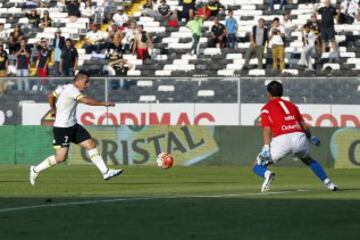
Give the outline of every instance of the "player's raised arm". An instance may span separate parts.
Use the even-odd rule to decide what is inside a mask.
[[[112,102],[109,102],[99,101],[85,96],[85,95],[81,93],[86,90],[90,85],[89,75],[85,72],[80,71],[75,75],[73,86],[74,84],[75,88],[71,93],[72,98],[81,103],[86,104],[92,106],[100,106],[113,107],[116,105]]]
[[[83,96],[84,97],[79,98],[78,101],[78,102],[92,106],[99,106],[114,107],[115,105],[116,104],[112,102],[108,102],[98,101],[94,99]]]

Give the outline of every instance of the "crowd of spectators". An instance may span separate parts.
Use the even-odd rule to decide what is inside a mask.
[[[270,52],[272,59],[272,69],[280,72],[285,69],[285,46],[290,42],[293,30],[302,32],[303,47],[299,64],[310,70],[314,69],[312,59],[327,51],[337,53],[334,24],[351,24],[360,20],[359,4],[357,0],[343,0],[336,6],[332,5],[330,0],[324,0],[324,7],[316,7],[311,17],[305,25],[299,26],[293,23],[286,9],[286,0],[280,0],[280,11],[284,12],[282,18],[274,18],[270,23],[261,18],[249,33],[250,44],[244,53],[245,63],[242,70],[248,70],[251,57],[256,56],[259,69],[265,68],[263,62],[266,52]],[[0,59],[0,77],[6,77],[10,72],[14,75],[24,77],[17,85],[18,90],[30,90],[32,87],[26,77],[30,75],[45,77],[51,75],[49,70],[51,65],[53,75],[73,76],[78,68],[79,54],[74,41],[63,36],[59,27],[50,42],[43,37],[38,43],[28,44],[23,30],[43,29],[57,25],[50,17],[49,11],[39,11],[38,7],[49,7],[50,1],[33,0],[24,2],[25,15],[28,20],[28,25],[16,25],[9,35],[5,34],[4,24],[0,23]],[[68,14],[70,22],[75,22],[81,17],[90,19],[89,30],[81,40],[86,54],[109,59],[109,64],[105,68],[114,75],[125,76],[130,68],[134,68],[123,59],[123,54],[133,54],[136,58],[144,60],[151,58],[150,49],[154,47],[152,39],[156,36],[145,31],[143,26],[128,16],[123,6],[119,6],[112,12],[114,1],[104,0],[60,0],[57,4],[62,4]],[[201,50],[200,38],[207,37],[207,48],[226,48],[233,49],[238,48],[240,42],[237,33],[241,19],[234,16],[234,12],[221,4],[219,0],[198,1],[192,0],[179,0],[180,8],[171,8],[165,0],[148,0],[141,10],[142,16],[148,16],[154,18],[168,28],[174,28],[184,25],[192,32],[192,45],[190,54],[199,55]],[[6,92],[6,86],[4,80],[0,79],[0,96]],[[208,31],[204,31],[204,21],[213,21],[212,25]],[[41,90],[45,88],[47,81],[40,81],[37,89]],[[274,0],[268,0],[268,7],[271,12],[274,8]],[[104,29],[102,22],[108,23],[108,28]],[[317,14],[321,16],[321,20],[317,19]],[[4,49],[6,43],[8,51]],[[122,87],[124,83],[117,84]]]

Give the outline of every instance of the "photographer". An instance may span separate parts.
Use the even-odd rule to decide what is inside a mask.
[[[284,26],[280,25],[279,18],[277,18],[277,17],[273,19],[272,26],[269,37],[269,44],[272,50],[272,62],[273,60],[272,66],[272,70],[278,70],[278,68],[281,72],[285,67],[284,60],[284,48],[285,29]]]

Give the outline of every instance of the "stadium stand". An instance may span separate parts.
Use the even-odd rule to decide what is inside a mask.
[[[123,42],[121,55],[115,58],[124,58],[131,67],[125,74],[135,80],[121,80],[118,87],[114,86],[110,87],[110,100],[129,102],[143,101],[148,102],[204,102],[238,102],[238,81],[226,81],[227,77],[249,77],[253,79],[243,79],[241,86],[241,101],[250,102],[263,102],[264,98],[256,92],[258,86],[263,84],[265,80],[256,80],[257,77],[299,77],[360,76],[360,23],[358,18],[352,24],[335,24],[336,35],[335,39],[338,47],[336,52],[326,52],[312,56],[311,61],[314,65],[314,70],[309,70],[299,64],[302,47],[302,38],[301,27],[310,20],[313,13],[319,6],[319,2],[307,4],[294,1],[286,4],[284,10],[280,10],[277,3],[274,10],[269,9],[264,0],[219,0],[226,10],[233,10],[234,17],[239,24],[235,48],[208,47],[208,35],[214,22],[208,18],[203,24],[199,55],[191,54],[192,36],[185,19],[180,19],[177,26],[170,26],[168,21],[159,20],[158,16],[150,14],[141,7],[145,2],[93,0],[94,9],[93,17],[78,16],[74,18],[69,17],[69,8],[64,1],[53,1],[0,0],[0,23],[4,23],[4,28],[0,33],[8,53],[10,45],[7,40],[16,25],[20,25],[24,36],[31,50],[31,76],[36,76],[36,58],[39,52],[35,45],[44,38],[52,45],[56,31],[60,29],[62,37],[74,39],[78,54],[78,69],[86,70],[94,76],[103,76],[110,73],[103,67],[113,60],[114,51],[108,49],[109,42],[114,40],[104,40],[104,46],[99,53],[86,53],[84,46],[86,36],[93,23],[99,24],[101,31],[113,33],[112,16],[119,11],[123,14],[124,7],[129,17],[129,21],[144,26],[144,30],[150,35],[152,42],[147,59],[140,59],[130,51],[124,50],[126,39],[126,29],[130,28],[131,24],[115,29],[123,32],[121,38]],[[270,26],[272,20],[277,17],[282,19],[285,12],[289,13],[292,24],[296,26],[290,33],[289,38],[285,43],[285,68],[281,73],[271,70],[272,60],[270,51],[266,48],[263,63],[263,69],[257,69],[257,60],[255,56],[250,61],[249,69],[243,69],[246,51],[250,44],[249,34],[259,18],[265,19],[266,25]],[[289,90],[296,102],[332,102],[334,96],[327,92],[327,80],[320,80],[311,84],[319,84],[320,92],[318,96],[308,96],[299,89],[309,85],[308,80],[294,81]],[[331,84],[340,103],[352,103],[359,100],[358,82],[335,80]],[[33,99],[37,101],[46,101],[45,95],[40,95],[36,92],[22,92],[20,97],[14,81],[9,81],[7,98]],[[51,27],[30,27],[29,22],[31,18],[27,17],[28,9],[35,9],[41,18],[47,10],[51,19]],[[160,81],[156,80],[151,83],[136,82],[137,77],[169,77],[173,78],[188,77],[200,78],[200,80],[185,81],[177,80]],[[172,11],[180,12],[183,7],[178,0],[168,0],[167,3]],[[53,55],[49,65],[49,76],[57,76]],[[95,83],[96,87],[93,93],[105,91],[105,84],[100,81]],[[16,71],[14,58],[10,56],[10,76],[14,76]],[[31,80],[31,90],[40,90],[35,80]],[[223,24],[227,13],[220,11],[219,18]],[[155,13],[159,3],[152,6]],[[50,84],[46,89],[52,89],[54,84]],[[216,78],[205,81],[201,78]]]

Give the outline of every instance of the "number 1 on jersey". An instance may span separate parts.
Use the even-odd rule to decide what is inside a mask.
[[[280,100],[279,103],[283,110],[284,110],[285,114],[288,114],[286,115],[290,114],[289,110],[288,109],[284,103],[284,102]]]

